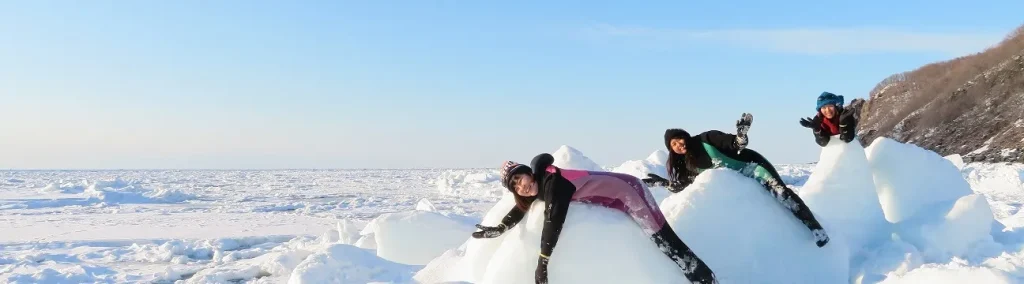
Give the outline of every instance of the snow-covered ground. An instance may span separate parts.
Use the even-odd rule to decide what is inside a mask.
[[[469,238],[475,224],[493,225],[513,206],[498,181],[497,169],[438,169],[434,170],[124,171],[0,171],[0,283],[436,283],[440,282],[531,283],[541,218],[536,212],[498,239],[477,240]],[[663,188],[651,188],[673,228],[713,268],[724,283],[1024,283],[1024,164],[963,164],[908,145],[880,143],[866,148],[832,145],[822,153],[822,164],[779,165],[783,179],[801,194],[830,231],[833,240],[825,249],[815,247],[809,233],[752,181],[727,170],[708,171],[682,193],[670,196]],[[550,268],[550,278],[554,284],[572,280],[589,283],[661,283],[680,280],[681,275],[625,215],[588,205],[573,205]],[[656,151],[648,157],[602,168],[639,176],[664,172],[664,151]],[[594,168],[598,164],[569,146],[553,152],[561,165]]]

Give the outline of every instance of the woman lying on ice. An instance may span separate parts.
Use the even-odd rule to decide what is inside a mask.
[[[706,170],[725,167],[739,172],[758,181],[768,191],[787,209],[791,211],[802,223],[810,229],[815,239],[817,246],[822,247],[829,241],[827,234],[802,199],[786,186],[772,164],[756,151],[745,148],[748,142],[747,133],[752,122],[752,115],[744,113],[741,119],[737,121],[737,135],[732,135],[714,129],[694,136],[681,129],[667,129],[664,135],[664,141],[669,153],[666,167],[670,180],[650,173],[648,178],[642,180],[650,186],[663,186],[674,193],[680,192],[694,180],[698,174]]]
[[[838,96],[829,92],[823,92],[817,99],[816,108],[817,114],[812,118],[802,118],[799,123],[804,127],[811,129],[814,135],[816,143],[823,147],[828,144],[832,136],[839,135],[840,140],[847,143],[851,142],[854,138],[856,134],[856,128],[859,118],[860,107],[865,100],[859,99],[853,100],[850,105],[845,108],[843,107],[844,101],[843,96]]]
[[[646,233],[650,234],[657,246],[683,270],[685,276],[694,283],[717,283],[711,269],[689,249],[670,227],[649,191],[640,180],[630,175],[608,172],[561,169],[552,165],[554,159],[550,154],[544,153],[535,157],[529,166],[508,161],[504,164],[501,173],[502,185],[513,194],[516,205],[496,227],[476,226],[482,230],[472,233],[473,238],[491,238],[498,237],[522,220],[533,201],[538,200],[545,201],[544,222],[541,243],[541,250],[535,275],[536,283],[547,283],[547,264],[557,242],[571,202],[579,202],[603,206],[622,211],[631,217]]]

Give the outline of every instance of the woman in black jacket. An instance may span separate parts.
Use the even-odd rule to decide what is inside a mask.
[[[786,209],[790,211],[812,232],[817,246],[821,247],[828,243],[829,237],[803,200],[789,188],[785,184],[771,163],[756,151],[746,148],[748,140],[746,135],[752,122],[752,115],[745,113],[737,123],[737,135],[728,134],[717,130],[712,130],[693,136],[681,129],[669,129],[665,131],[664,141],[669,153],[666,167],[668,171],[670,180],[650,173],[643,181],[651,186],[664,186],[674,193],[680,192],[694,180],[698,174],[708,169],[723,168],[732,169],[756,180],[782,204]]]
[[[561,169],[552,165],[554,158],[549,154],[544,153],[535,157],[531,163],[531,167],[509,161],[505,163],[502,169],[502,183],[515,197],[516,205],[503,219],[501,223],[494,227],[476,225],[481,230],[472,234],[473,238],[493,238],[499,236],[520,222],[531,205],[537,199],[545,202],[544,223],[541,240],[541,249],[535,274],[536,283],[547,283],[547,271],[548,261],[557,242],[571,202],[578,202],[607,207],[621,211],[631,217],[643,231],[649,234],[659,249],[680,267],[691,282],[700,284],[717,283],[713,272],[678,236],[669,225],[650,192],[639,179],[630,175],[611,172]]]

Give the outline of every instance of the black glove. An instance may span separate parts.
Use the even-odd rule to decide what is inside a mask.
[[[736,125],[737,129],[736,140],[736,145],[741,152],[747,145],[749,141],[747,138],[747,132],[748,132],[753,120],[752,114],[747,113],[743,113],[741,119],[737,120]]]
[[[830,240],[827,234],[824,230],[825,229],[814,229],[816,230],[812,230],[812,232],[816,241],[816,244],[819,248],[825,246],[829,241]]]
[[[855,125],[859,119],[861,109],[863,105],[864,101],[863,99],[856,99],[851,102],[851,104],[847,106],[843,109],[843,113],[840,117],[841,122],[851,122]]]
[[[650,186],[666,186],[670,184],[669,180],[666,179],[654,174],[647,174],[648,178],[645,178],[641,180],[646,184]]]
[[[799,124],[800,122],[800,125],[806,128],[815,129],[816,127],[813,123],[813,118],[807,117],[809,118],[801,118]]]
[[[477,239],[484,238],[494,238],[499,236],[505,232],[507,228],[504,224],[499,224],[498,226],[494,227],[483,226],[477,223],[476,227],[481,230],[476,232],[472,233],[472,237]]]
[[[538,264],[535,271],[535,282],[538,284],[548,284],[548,279],[547,270],[549,259],[544,257],[539,257]]]

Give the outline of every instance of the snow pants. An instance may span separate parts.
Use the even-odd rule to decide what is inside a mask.
[[[737,160],[725,155],[709,144],[704,143],[704,147],[708,154],[716,164],[735,170],[746,176],[750,177],[758,181],[766,191],[767,191],[785,208],[792,212],[792,214],[813,232],[823,228],[813,215],[810,209],[798,195],[785,185],[777,171],[770,162],[757,152],[750,149],[743,149],[738,155],[739,158],[750,162],[745,162]]]
[[[642,181],[632,175],[610,172],[586,171],[579,170],[562,169],[562,176],[571,182],[577,189],[573,196],[572,201],[603,206],[624,212],[634,220],[646,234],[652,235],[661,230],[666,223],[665,217],[660,210],[653,196]]]
[[[653,196],[642,181],[632,175],[610,172],[582,171],[562,169],[562,176],[574,184],[577,189],[572,198],[573,201],[599,205],[624,212],[634,220],[652,239],[660,250],[681,268],[687,278],[693,283],[706,284],[717,283],[713,272],[678,236],[668,224]]]

